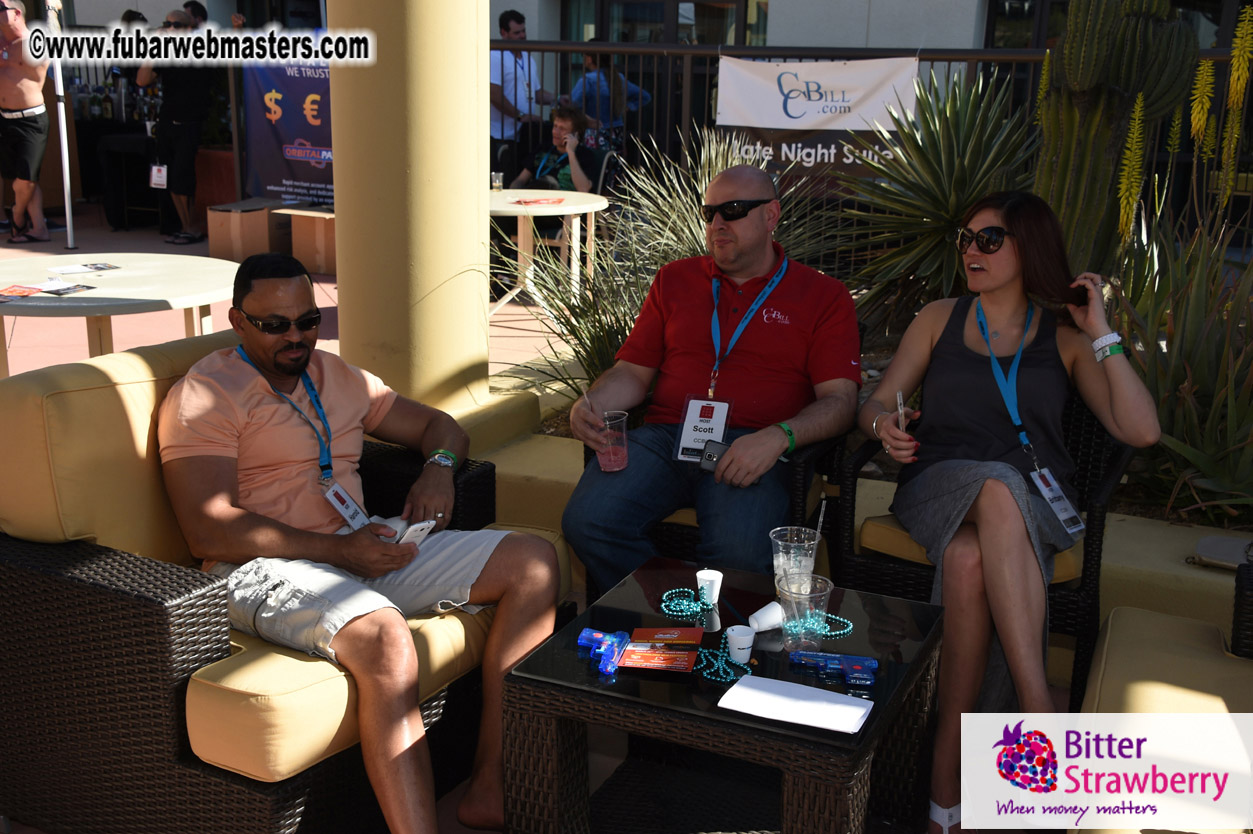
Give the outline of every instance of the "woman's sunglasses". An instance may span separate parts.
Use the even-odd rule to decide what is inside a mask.
[[[238,308],[243,317],[261,332],[267,335],[279,335],[286,334],[293,325],[301,332],[307,332],[319,326],[321,318],[321,313],[317,312],[300,318],[294,321],[286,319],[269,319],[265,320],[252,317],[240,308]]]
[[[1012,233],[999,226],[988,226],[976,232],[969,228],[958,228],[956,235],[956,249],[962,254],[966,253],[973,241],[978,249],[985,254],[992,254],[998,251],[1002,246],[1006,236],[1012,236]]]
[[[759,199],[757,200],[733,200],[715,205],[701,205],[700,214],[706,224],[711,223],[716,214],[720,214],[726,222],[736,221],[745,217],[756,207],[772,202],[772,199]]]

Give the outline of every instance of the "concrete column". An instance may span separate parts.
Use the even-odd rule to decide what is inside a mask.
[[[336,206],[336,235],[341,353],[348,361],[374,371],[399,392],[460,415],[476,409],[488,400],[487,236],[488,218],[488,0],[412,4],[401,0],[327,0],[330,29],[369,29],[375,33],[377,62],[373,67],[333,69],[331,75]]]

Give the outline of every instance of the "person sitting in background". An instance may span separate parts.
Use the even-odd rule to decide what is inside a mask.
[[[881,441],[886,452],[902,466],[892,511],[936,566],[931,602],[945,605],[945,634],[939,668],[938,717],[931,782],[931,833],[957,830],[960,817],[960,723],[963,711],[1011,711],[1014,694],[1020,712],[1052,712],[1055,708],[1046,682],[1044,653],[1047,637],[1046,587],[1052,577],[1054,553],[1072,546],[1079,529],[1070,480],[1074,470],[1062,438],[1062,414],[1071,385],[1114,438],[1138,448],[1155,444],[1160,434],[1155,405],[1106,322],[1100,276],[1086,272],[1072,279],[1058,218],[1041,198],[1025,192],[1002,192],[983,198],[971,209],[957,235],[968,289],[976,295],[939,300],[924,307],[909,326],[876,391],[860,409],[859,427]],[[896,392],[908,398],[922,385],[922,409],[907,411],[911,426],[898,426]]]
[[[591,178],[594,166],[594,158],[590,150],[581,144],[582,136],[587,127],[587,118],[580,109],[565,105],[558,105],[552,109],[552,144],[541,149],[511,183],[509,188],[547,188],[571,191],[591,192],[594,184]]]
[[[584,53],[584,76],[576,82],[567,100],[587,113],[589,129],[583,141],[590,147],[605,150],[622,151],[625,139],[625,116],[628,110],[635,111],[647,105],[652,98],[649,93],[626,79],[623,74],[613,70],[613,57],[610,53]],[[592,38],[588,44],[604,44],[604,39]]]

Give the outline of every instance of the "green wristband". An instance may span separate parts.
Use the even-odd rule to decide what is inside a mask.
[[[785,454],[791,454],[795,448],[795,439],[793,431],[786,422],[779,422],[774,424],[782,429],[786,434],[788,441],[788,447]]]
[[[1102,361],[1109,356],[1121,354],[1125,354],[1124,348],[1119,344],[1110,344],[1099,349],[1095,352],[1095,356],[1098,363]]]
[[[453,462],[453,469],[456,470],[459,466],[459,458],[455,453],[447,449],[437,448],[431,452],[428,458],[438,454],[444,454],[451,458]]]

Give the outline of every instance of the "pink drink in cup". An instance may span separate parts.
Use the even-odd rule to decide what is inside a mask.
[[[605,425],[603,438],[609,445],[597,452],[597,458],[602,472],[615,472],[626,468],[628,461],[627,436],[626,428],[627,412],[623,411],[606,411],[603,416]]]

